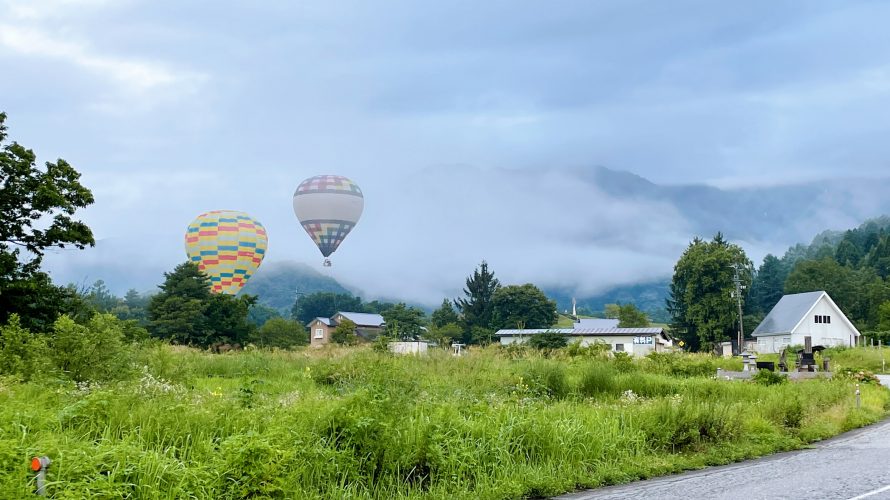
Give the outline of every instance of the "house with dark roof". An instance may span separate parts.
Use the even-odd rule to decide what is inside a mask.
[[[551,332],[567,336],[570,343],[578,343],[582,346],[586,346],[599,343],[609,345],[612,352],[623,352],[633,355],[646,355],[653,351],[660,352],[673,348],[672,341],[667,335],[664,329],[655,327],[647,328],[620,328],[616,327],[598,328],[544,329],[525,329],[521,330],[511,329],[500,330],[494,334],[502,345],[506,345],[525,342],[534,335]]]
[[[803,345],[805,336],[811,337],[812,345],[833,346],[855,346],[860,333],[825,291],[821,291],[784,295],[755,330],[752,335],[756,340],[756,350],[760,353],[777,353],[789,345]]]
[[[345,319],[352,321],[356,326],[356,334],[361,338],[368,340],[372,340],[378,336],[383,331],[385,324],[383,317],[379,314],[351,312],[338,312],[330,318],[317,317],[307,325],[310,333],[310,346],[319,346],[324,345],[330,342],[330,336],[340,323]]]

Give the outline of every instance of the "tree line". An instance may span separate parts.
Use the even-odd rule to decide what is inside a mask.
[[[845,232],[825,232],[816,237],[810,246],[799,244],[790,248],[781,258],[768,254],[756,270],[741,247],[730,243],[719,233],[710,241],[694,238],[675,265],[666,306],[671,318],[671,332],[694,350],[707,350],[722,341],[735,340],[738,326],[732,265],[739,265],[744,305],[742,322],[748,336],[784,295],[825,290],[857,328],[867,335],[890,340],[890,218],[882,217]]]

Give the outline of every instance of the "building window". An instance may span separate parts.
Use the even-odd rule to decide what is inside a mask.
[[[826,323],[830,324],[830,316],[824,316],[824,323]]]
[[[319,328],[315,330],[315,338],[318,339],[322,339],[324,336],[324,330],[321,328]]]
[[[820,315],[816,315],[815,318],[815,323],[821,323],[821,317]]]
[[[618,352],[624,352],[624,344],[615,344],[615,351]]]

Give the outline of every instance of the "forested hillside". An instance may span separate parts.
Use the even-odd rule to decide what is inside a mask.
[[[783,294],[825,290],[861,331],[890,330],[890,289],[890,217],[884,216],[866,222],[857,228],[845,231],[828,231],[818,234],[810,245],[799,244],[788,249],[782,257],[767,255],[758,269],[746,303],[746,313],[752,324],[756,324],[778,301]]]

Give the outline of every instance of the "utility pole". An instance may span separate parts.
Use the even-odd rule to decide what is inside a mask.
[[[741,284],[742,282],[740,271],[743,265],[736,263],[730,265],[734,270],[733,282],[735,286],[735,291],[730,295],[737,300],[738,314],[738,346],[739,354],[741,354],[743,350],[744,335],[743,324],[742,292],[747,287]]]

